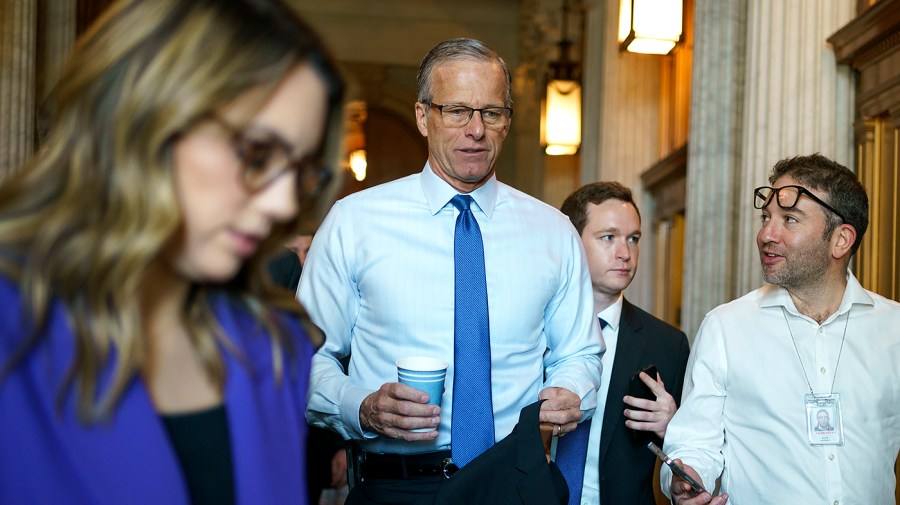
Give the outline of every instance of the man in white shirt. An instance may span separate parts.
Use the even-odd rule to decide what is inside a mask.
[[[335,204],[316,234],[301,278],[298,297],[327,338],[313,360],[307,419],[315,425],[331,428],[361,446],[361,454],[350,463],[361,482],[351,490],[347,503],[430,503],[446,473],[451,450],[454,464],[463,465],[456,454],[470,425],[485,426],[469,417],[454,421],[453,411],[465,412],[476,399],[462,394],[455,403],[456,377],[474,368],[487,369],[493,426],[488,445],[510,434],[523,408],[541,398],[540,421],[554,425],[556,434],[566,434],[594,413],[600,377],[600,354],[603,349],[597,321],[592,317],[589,276],[581,243],[569,221],[557,210],[496,180],[494,166],[511,122],[509,71],[501,58],[479,40],[453,39],[436,45],[423,60],[418,77],[417,126],[428,142],[428,159],[422,172],[348,196]],[[455,279],[455,271],[469,265],[454,259],[460,221],[474,218],[483,243],[483,273],[478,276],[485,284],[490,346],[455,346],[457,316],[467,316],[469,310],[456,310],[455,294],[470,286]],[[429,404],[426,393],[397,382],[396,359],[422,355],[450,362],[440,407]],[[489,367],[456,361],[457,351],[489,347]],[[349,369],[345,372],[338,361],[350,355]],[[459,211],[460,200],[471,202],[469,207]]]
[[[775,165],[769,180],[772,187],[759,187],[754,191],[754,206],[762,211],[757,243],[766,286],[711,311],[701,325],[691,353],[682,406],[669,424],[664,451],[684,464],[685,470],[712,492],[717,478],[721,477],[721,496],[692,492],[689,485],[663,466],[660,484],[676,504],[750,504],[773,503],[894,504],[895,475],[893,469],[900,445],[900,304],[863,289],[848,268],[851,256],[857,249],[868,226],[868,201],[864,188],[850,170],[819,154],[782,160]],[[841,429],[818,433],[810,421],[822,409],[832,413],[830,422]]]
[[[689,351],[687,337],[683,332],[633,305],[624,298],[623,292],[631,283],[638,267],[641,218],[630,189],[616,182],[603,181],[585,185],[568,196],[560,209],[568,216],[579,233],[586,252],[591,278],[594,303],[593,314],[604,322],[602,332],[608,350],[602,357],[603,373],[598,399],[600,407],[592,420],[580,503],[610,505],[654,505],[654,473],[656,457],[645,447],[650,440],[660,445],[680,399]],[[633,381],[642,381],[650,390],[652,398],[639,398],[628,395]],[[654,364],[659,374],[651,377],[639,370]]]

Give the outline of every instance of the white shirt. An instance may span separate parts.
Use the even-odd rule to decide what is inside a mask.
[[[894,463],[900,449],[900,304],[863,289],[853,275],[848,273],[848,283],[839,309],[821,325],[798,312],[786,289],[768,285],[711,311],[701,325],[688,364],[683,403],[668,426],[664,450],[673,458],[680,458],[697,470],[708,490],[712,491],[717,477],[722,473],[721,491],[728,492],[730,505],[777,503],[832,504],[894,504]],[[834,392],[841,396],[845,442],[844,446],[811,446],[808,441],[804,396],[810,393],[800,359],[815,393],[829,393],[834,379]],[[672,471],[663,465],[660,484],[668,495]],[[846,339],[840,351],[846,322]],[[796,343],[796,351],[786,321]]]
[[[422,172],[348,196],[335,204],[314,238],[300,281],[298,297],[327,338],[313,360],[307,420],[318,426],[330,426],[346,438],[363,439],[364,449],[377,452],[410,453],[447,449],[450,443],[453,392],[454,294],[454,229],[458,212],[450,201],[458,192],[426,167]],[[473,212],[483,235],[487,283],[492,370],[492,392],[496,441],[505,437],[517,423],[521,408],[536,401],[541,388],[552,386],[566,388],[581,396],[583,415],[589,419],[597,405],[596,392],[601,377],[599,327],[592,315],[593,302],[589,274],[580,239],[567,217],[555,209],[492,178],[471,194],[474,200]],[[417,355],[441,358],[449,363],[437,441],[412,443],[364,433],[359,420],[359,408],[364,398],[385,383],[397,381],[395,359]],[[344,374],[337,360],[350,353],[349,377]]]
[[[600,451],[599,451],[604,413],[617,345],[623,301],[623,294],[619,294],[618,300],[596,315],[607,322],[607,327],[602,330],[602,334],[606,347],[606,351],[601,358],[602,370],[601,385],[597,396],[598,407],[594,415],[595,420],[591,425],[581,499],[581,505],[595,505],[601,502],[599,489]]]

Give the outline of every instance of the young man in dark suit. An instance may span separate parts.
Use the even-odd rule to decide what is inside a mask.
[[[579,233],[585,249],[593,288],[594,309],[600,321],[607,350],[602,358],[603,375],[598,393],[598,409],[591,426],[581,503],[597,503],[597,498],[604,505],[653,505],[655,456],[645,447],[650,440],[661,445],[667,426],[679,403],[689,351],[686,334],[628,302],[621,293],[631,282],[637,270],[641,220],[630,190],[617,182],[599,182],[583,186],[566,199],[561,210],[568,216]],[[637,378],[649,387],[651,400],[629,396],[629,384],[635,374],[651,364],[657,367],[658,375],[651,377],[642,371]]]

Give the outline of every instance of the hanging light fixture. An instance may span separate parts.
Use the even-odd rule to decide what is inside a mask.
[[[366,150],[364,149],[356,149],[351,152],[349,158],[349,167],[354,176],[357,181],[363,181],[366,176],[367,165]]]
[[[636,53],[665,55],[669,53],[681,39],[683,18],[683,0],[621,0],[620,5],[619,32],[618,38],[620,45],[620,50]]]
[[[551,63],[547,83],[544,108],[541,124],[542,141],[547,155],[571,155],[578,151],[581,141],[581,96],[580,67],[577,62],[570,60],[569,55],[572,43],[567,36],[567,0],[562,1],[562,38],[559,43],[559,60]]]
[[[365,101],[356,100],[347,104],[345,109],[346,119],[346,125],[345,147],[347,155],[347,167],[356,181],[364,181],[367,175],[366,129],[365,126],[367,119],[367,105]]]

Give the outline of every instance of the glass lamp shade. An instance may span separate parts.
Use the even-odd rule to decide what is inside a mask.
[[[621,0],[620,5],[619,32],[618,38],[621,48],[630,52],[648,54],[668,54],[675,46],[682,36],[683,0]]]
[[[357,149],[350,153],[349,165],[352,173],[357,181],[361,181],[365,179],[366,175],[367,166],[366,151],[363,149]]]
[[[546,104],[544,116],[544,140],[546,145],[545,152],[549,155],[570,155],[576,153],[581,143],[581,87],[579,81],[569,80],[552,80],[547,84],[546,97]]]

